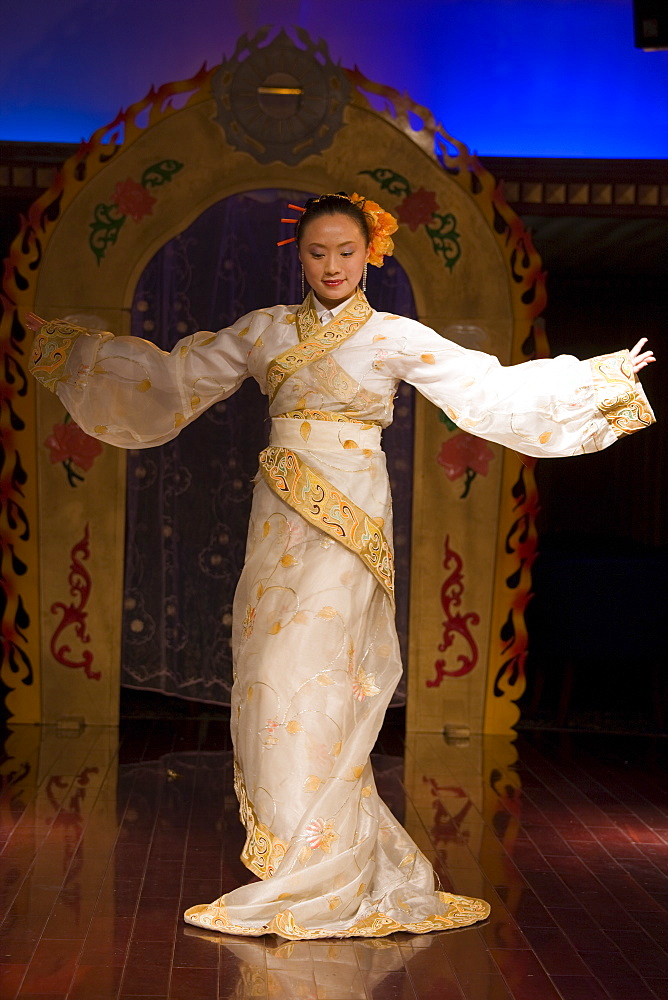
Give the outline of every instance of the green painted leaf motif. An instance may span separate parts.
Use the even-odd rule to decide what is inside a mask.
[[[173,175],[177,173],[183,168],[184,164],[173,159],[170,159],[161,161],[147,168],[142,175],[141,184],[146,189],[161,186],[172,179]]]
[[[73,467],[71,458],[61,463],[65,469],[67,474],[68,482],[71,487],[76,488],[77,484],[76,480],[84,483],[84,476],[76,472]]]
[[[476,471],[468,467],[466,470],[466,475],[463,492],[460,495],[460,499],[465,499],[469,493],[471,485],[477,474]]]
[[[99,203],[94,210],[94,221],[90,224],[91,232],[89,238],[89,244],[99,263],[100,263],[105,254],[107,247],[115,243],[119,232],[126,219],[126,215],[121,215],[116,205]]]
[[[389,168],[382,167],[371,171],[359,171],[360,174],[370,176],[380,185],[381,189],[387,190],[391,194],[397,197],[405,197],[411,194],[411,187],[409,181],[403,176]]]
[[[460,242],[461,236],[457,231],[457,220],[452,213],[441,214],[435,213],[432,219],[437,220],[437,224],[432,226],[426,224],[425,229],[431,240],[435,252],[442,257],[448,269],[452,269],[462,253]]]
[[[438,415],[439,420],[444,424],[449,431],[454,431],[459,429],[457,425],[441,410]]]

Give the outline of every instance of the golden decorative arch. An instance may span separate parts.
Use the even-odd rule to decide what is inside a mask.
[[[61,463],[74,433],[59,402],[25,375],[29,342],[23,322],[29,310],[126,335],[136,281],[155,252],[214,202],[235,193],[267,187],[306,191],[357,190],[399,216],[395,253],[411,280],[420,320],[458,342],[494,353],[506,364],[544,354],[545,343],[535,322],[546,301],[540,260],[522,223],[505,202],[501,188],[463,144],[447,134],[428,111],[393,89],[368,80],[361,72],[332,66],[325,46],[298,30],[296,42],[283,33],[241,39],[232,60],[151,92],[93,135],[63,167],[54,184],[31,208],[6,262],[1,337],[4,364],[2,506],[4,608],[2,678],[13,721],[116,723],[117,717],[124,532],[124,454],[108,447],[92,457],[84,441],[64,476]],[[515,701],[523,692],[526,639],[523,615],[530,593],[530,569],[535,551],[536,492],[530,461],[462,433],[420,396],[416,410],[408,716],[408,729],[507,733],[518,719]],[[244,131],[254,101],[269,123],[264,133]],[[75,489],[69,484],[89,465]]]

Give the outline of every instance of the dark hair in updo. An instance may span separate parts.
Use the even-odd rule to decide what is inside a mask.
[[[306,200],[305,209],[297,222],[296,235],[297,244],[300,244],[305,226],[312,221],[324,216],[344,215],[354,221],[363,236],[365,247],[369,245],[369,231],[365,214],[361,206],[352,202],[344,192],[339,192],[332,194],[327,194]]]

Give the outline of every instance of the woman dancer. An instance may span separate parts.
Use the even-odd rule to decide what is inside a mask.
[[[418,933],[470,924],[488,916],[487,903],[434,890],[434,869],[376,793],[369,757],[401,669],[394,619],[391,502],[380,433],[391,421],[396,384],[403,378],[448,414],[462,429],[533,456],[560,456],[599,450],[654,420],[635,374],[655,358],[641,340],[633,349],[582,362],[566,356],[503,368],[496,358],[452,344],[418,322],[372,310],[360,288],[367,263],[381,266],[397,222],[373,202],[339,193],[310,200],[296,224],[299,254],[311,291],[300,307],[279,305],[250,313],[227,329],[186,336],[169,354],[140,339],[93,332],[30,315],[27,323],[36,333],[32,373],[53,391],[86,432],[121,448],[162,445],[216,401],[226,398],[251,374],[269,398],[272,427],[269,446],[260,454],[244,566],[234,601],[232,723],[236,789],[247,836],[241,860],[260,879],[185,912],[187,923],[229,934],[255,936],[273,932],[289,939],[386,935],[398,930]]]

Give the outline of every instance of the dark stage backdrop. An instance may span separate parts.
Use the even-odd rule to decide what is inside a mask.
[[[257,456],[268,441],[269,423],[266,399],[251,378],[232,397],[211,407],[173,441],[163,446],[128,453],[127,526],[122,665],[122,685],[227,706],[232,683],[231,617],[234,588],[242,568]],[[231,196],[210,207],[186,230],[167,243],[148,264],[138,284],[133,304],[132,332],[169,351],[179,339],[201,329],[219,330],[250,310],[282,302],[297,303],[301,300],[299,267],[294,244],[277,250],[276,241],[289,235],[279,223],[288,202],[303,204],[308,194],[292,191],[263,190]],[[402,384],[396,404],[394,424],[384,435],[394,499],[397,586],[397,621],[405,664],[406,660],[412,476],[413,389]],[[415,304],[407,276],[397,261],[390,259],[382,269],[369,268],[368,297],[373,307],[415,318]],[[405,703],[404,684],[396,692],[393,705]]]

